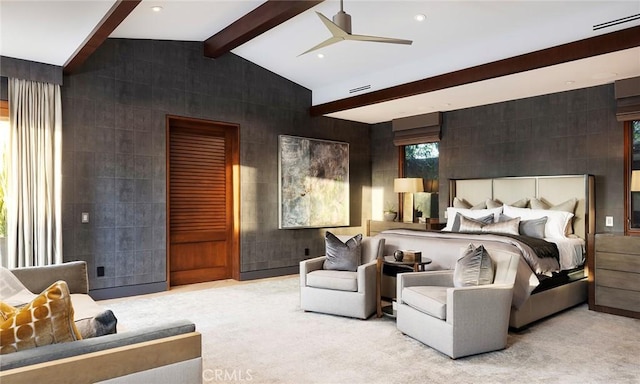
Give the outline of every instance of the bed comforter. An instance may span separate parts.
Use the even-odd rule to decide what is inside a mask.
[[[483,244],[488,251],[492,249],[501,249],[513,252],[521,255],[514,290],[514,295],[512,305],[516,308],[520,308],[540,282],[537,276],[543,274],[548,275],[561,269],[557,257],[538,257],[532,247],[517,238],[491,234],[458,233],[439,231],[415,231],[398,229],[400,230],[388,230],[376,235],[385,238],[385,254],[391,255],[396,249],[421,251],[423,257],[430,258],[433,263],[426,265],[426,270],[454,269],[456,262],[460,255],[460,251],[471,243],[477,246]]]

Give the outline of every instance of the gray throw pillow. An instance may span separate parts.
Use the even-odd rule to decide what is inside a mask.
[[[577,198],[572,198],[565,201],[559,204],[553,206],[547,202],[541,199],[532,198],[530,202],[532,209],[553,210],[560,211],[565,211],[570,213],[574,213],[577,202]]]
[[[494,222],[494,215],[492,214],[485,216],[477,218],[470,218],[463,215],[459,213],[457,213],[453,223],[451,231],[454,232],[460,232],[460,225],[461,217],[463,217],[469,220],[482,224],[489,224]]]
[[[545,236],[545,226],[548,218],[546,216],[537,219],[525,220],[520,221],[519,226],[519,234],[526,236],[543,239]],[[505,222],[513,219],[505,214],[500,214],[499,218],[499,222]]]
[[[117,329],[117,319],[111,310],[105,310],[92,318],[82,319],[75,321],[76,327],[81,334],[83,339],[102,336],[110,334],[115,334]]]
[[[537,219],[527,220],[521,221],[519,227],[519,231],[521,235],[523,235],[541,239],[545,237],[545,226],[548,218],[546,216]]]
[[[325,235],[326,258],[323,264],[323,269],[328,270],[356,271],[361,262],[361,248],[362,234],[357,235],[344,242],[330,232],[327,231]]]
[[[453,282],[455,287],[475,286],[492,284],[494,279],[494,270],[492,260],[485,248],[481,245],[477,248],[471,243],[464,251],[461,258],[457,261],[454,271]]]

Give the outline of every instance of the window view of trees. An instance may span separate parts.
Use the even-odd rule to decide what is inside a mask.
[[[7,185],[7,152],[9,128],[7,120],[0,120],[0,238],[6,237],[6,207],[5,200]]]
[[[405,146],[404,177],[420,177],[429,180],[438,180],[438,169],[439,157],[438,142],[429,143]]]
[[[630,193],[631,195],[631,207],[630,228],[636,229],[640,228],[640,121],[633,121],[631,124],[631,143],[630,147],[631,153],[631,165]]]
[[[438,218],[438,206],[437,183],[435,183],[439,178],[439,155],[438,142],[413,145],[408,145],[404,147],[404,177],[421,178],[425,180],[425,188],[427,188],[427,192],[437,192],[435,193],[418,193],[414,194],[414,216],[418,218]],[[429,191],[432,187],[436,191]]]

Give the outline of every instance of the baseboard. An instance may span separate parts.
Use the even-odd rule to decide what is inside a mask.
[[[254,271],[242,272],[240,274],[240,281],[259,279],[265,278],[282,276],[294,274],[299,274],[299,266],[291,266],[289,267],[285,267]]]
[[[95,300],[103,300],[123,297],[147,294],[165,291],[167,290],[167,284],[165,280],[161,282],[156,282],[152,283],[135,285],[116,287],[90,290],[89,295]]]

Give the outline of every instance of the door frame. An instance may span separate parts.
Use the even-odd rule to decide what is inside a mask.
[[[196,129],[202,130],[210,127],[223,128],[227,131],[230,141],[231,170],[227,170],[227,174],[231,173],[232,195],[232,200],[229,215],[230,224],[228,229],[231,233],[229,237],[230,241],[228,245],[230,250],[231,258],[231,277],[235,280],[240,280],[240,167],[240,125],[238,124],[166,114],[166,119],[165,154],[166,160],[166,178],[165,182],[166,198],[166,266],[167,290],[171,288],[170,275],[170,235],[171,231],[170,220],[170,137],[172,124],[179,123],[181,127],[187,127],[191,126]]]

